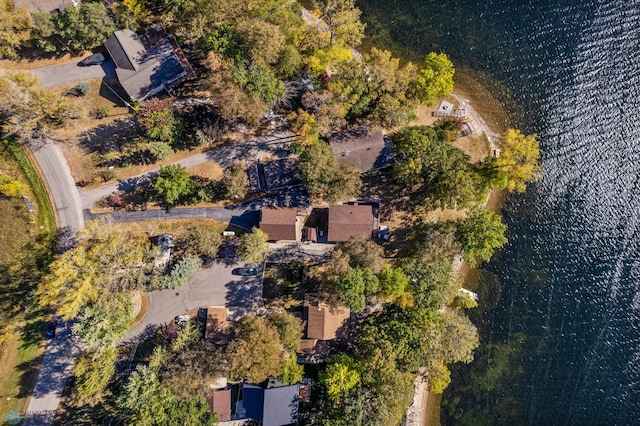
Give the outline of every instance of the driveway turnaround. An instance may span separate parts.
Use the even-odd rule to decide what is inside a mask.
[[[59,325],[55,337],[49,343],[45,352],[37,382],[26,413],[23,426],[39,426],[51,424],[56,412],[61,394],[74,366],[75,358],[80,352],[79,341],[71,334],[71,324],[67,322]]]
[[[31,73],[35,75],[39,78],[41,87],[46,88],[51,88],[79,81],[96,78],[116,78],[115,67],[111,60],[107,60],[106,62],[100,65],[86,66],[80,66],[78,61],[72,61],[61,64],[38,68],[27,70]]]
[[[217,262],[195,274],[184,286],[174,290],[168,289],[149,292],[149,305],[147,313],[142,322],[135,327],[122,343],[131,343],[141,341],[154,333],[163,325],[173,321],[175,317],[193,309],[204,308],[212,306],[227,306],[230,316],[238,317],[256,309],[261,306],[261,295],[260,291],[261,271],[255,276],[246,276],[238,275],[238,268],[248,267],[243,263],[231,263]]]

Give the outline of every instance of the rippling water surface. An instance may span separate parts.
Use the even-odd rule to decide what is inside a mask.
[[[640,424],[640,0],[476,1],[363,0],[359,3],[368,19],[376,18],[380,27],[406,48],[420,51],[445,50],[459,64],[486,71],[505,84],[523,110],[524,129],[538,133],[542,142],[544,178],[522,196],[510,197],[505,206],[509,243],[486,268],[500,280],[501,292],[497,304],[475,314],[484,343],[474,363],[454,371],[454,385],[445,395],[443,409],[445,423],[524,424]]]

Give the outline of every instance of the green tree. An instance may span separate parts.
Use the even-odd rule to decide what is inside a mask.
[[[240,319],[235,329],[236,338],[228,345],[227,352],[230,374],[235,378],[246,378],[253,383],[259,383],[271,376],[276,377],[281,376],[284,361],[281,352],[281,343],[276,329],[261,318],[250,315],[246,315]]]
[[[365,25],[360,20],[361,11],[356,6],[354,0],[318,0],[314,2],[315,8],[319,9],[322,19],[326,22],[330,35],[332,44],[337,44],[341,46],[350,47],[354,48],[359,46],[364,36]]]
[[[298,364],[297,357],[295,353],[291,353],[285,360],[283,365],[282,372],[279,378],[283,383],[292,384],[301,382],[304,374],[304,369],[302,365]]]
[[[269,253],[269,248],[267,243],[268,239],[267,235],[263,231],[258,228],[253,228],[251,232],[243,234],[240,238],[239,254],[242,259],[249,263],[262,263]]]
[[[454,83],[453,79],[455,71],[453,65],[445,53],[436,54],[432,52],[425,56],[423,63],[416,78],[412,83],[414,96],[419,100],[430,106],[431,106],[438,97],[448,97],[453,90]]]
[[[164,277],[161,283],[161,287],[166,288],[175,289],[180,287],[187,282],[189,278],[198,272],[202,266],[203,262],[198,256],[186,255],[179,260],[174,266],[168,276]]]
[[[423,126],[402,128],[393,139],[399,160],[394,167],[394,175],[397,180],[413,189],[418,188],[426,199],[434,203],[436,207],[460,208],[469,206],[481,200],[486,194],[486,186],[476,170],[469,163],[469,157],[461,150],[440,137],[437,131],[431,127]]]
[[[268,322],[278,330],[280,340],[285,351],[292,354],[296,353],[300,347],[300,339],[302,338],[304,329],[302,320],[287,312],[274,312],[267,317]]]
[[[171,388],[181,400],[186,400],[195,393],[206,394],[209,392],[209,385],[214,382],[220,377],[223,370],[221,368],[221,352],[211,343],[201,341],[190,345],[184,349],[172,351],[164,360],[161,366],[161,375],[163,384]],[[201,339],[201,333],[198,333],[197,339]],[[196,331],[200,327],[194,327]]]
[[[342,277],[337,280],[335,284],[338,299],[342,301],[353,310],[357,312],[361,311],[365,308],[366,295],[377,293],[379,284],[378,279],[368,267],[363,269],[351,269]]]
[[[34,14],[35,27],[32,36],[38,46],[47,51],[56,51],[69,50],[74,51],[90,49],[101,45],[111,33],[115,31],[116,27],[107,14],[105,7],[102,3],[90,2],[83,2],[77,6],[65,8],[62,12],[54,15],[44,14]]]
[[[195,344],[202,338],[202,334],[200,329],[191,321],[187,321],[178,332],[175,339],[172,343],[171,350],[174,352],[179,352],[189,348]]]
[[[255,61],[262,61],[268,64],[273,64],[277,62],[286,42],[285,36],[283,35],[278,26],[264,21],[260,19],[253,19],[249,20],[240,20],[235,27],[240,40],[240,45],[250,56]]]
[[[117,399],[117,405],[120,415],[125,419],[128,424],[144,425],[146,426],[167,424],[170,418],[167,408],[176,403],[176,399],[175,395],[169,388],[162,386],[160,378],[156,369],[141,365],[130,376]]]
[[[537,139],[537,135],[524,135],[518,130],[510,129],[504,132],[500,156],[495,159],[494,166],[497,170],[499,176],[503,176],[501,188],[512,192],[516,192],[520,193],[526,191],[526,183],[536,181],[541,177],[542,169],[538,164],[540,157],[539,143]]]
[[[90,397],[104,390],[115,371],[115,366],[118,356],[116,348],[112,348],[101,352],[86,352],[79,356],[73,369],[73,374],[75,378],[75,384],[77,391],[81,396]]]
[[[408,286],[409,281],[402,269],[396,268],[386,267],[381,270],[378,277],[380,285],[380,293],[387,298],[394,299],[403,295]]]
[[[232,164],[229,168],[225,170],[222,180],[222,183],[225,189],[227,196],[232,199],[242,199],[246,197],[249,186],[249,179],[246,171],[246,166],[244,162],[240,161]]]
[[[438,362],[431,366],[428,371],[428,388],[430,392],[438,394],[442,394],[451,382],[450,372],[446,365],[443,363]]]
[[[437,320],[430,324],[427,330],[430,340],[427,344],[431,346],[430,359],[440,360],[446,363],[464,362],[469,364],[473,359],[473,351],[479,346],[479,336],[476,328],[466,315],[458,311],[450,309],[446,309],[443,313],[437,312]]]
[[[148,137],[162,141],[171,142],[174,135],[176,118],[169,99],[163,99],[153,98],[139,103],[139,108],[137,116],[138,121],[145,130]]]
[[[99,352],[110,350],[116,347],[117,342],[125,336],[133,319],[133,305],[130,294],[126,293],[98,297],[98,300],[86,306],[81,313],[79,322],[73,326],[73,333],[79,337],[86,343],[88,348],[95,349]]]
[[[152,156],[156,161],[161,161],[166,159],[170,156],[174,154],[174,151],[168,143],[161,141],[152,141],[147,144],[147,149]]]
[[[320,374],[320,381],[327,389],[327,394],[332,401],[336,401],[353,389],[360,383],[361,378],[357,364],[353,359],[346,355],[338,355],[331,360],[325,371]]]
[[[472,267],[476,264],[475,256],[479,256],[483,261],[489,261],[495,250],[506,244],[507,240],[504,234],[506,230],[506,225],[502,222],[502,218],[498,215],[483,208],[478,207],[471,210],[466,218],[458,219],[456,222],[457,227],[456,236],[462,248],[465,259]]]
[[[161,199],[167,206],[173,206],[179,203],[188,202],[193,196],[197,188],[197,184],[182,165],[168,165],[160,168],[159,174],[155,179],[153,185]]]
[[[25,9],[15,7],[12,1],[8,0],[0,0],[0,59],[4,58],[11,59],[17,59],[18,57],[16,50],[29,38],[29,33],[33,25],[29,12]]]
[[[360,175],[356,166],[351,164],[340,164],[334,157],[330,146],[322,141],[311,145],[306,148],[300,156],[297,166],[303,181],[308,190],[317,198],[330,202],[352,198],[358,191],[361,185]]]

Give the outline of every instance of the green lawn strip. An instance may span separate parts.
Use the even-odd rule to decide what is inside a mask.
[[[12,138],[8,138],[1,141],[12,154],[22,171],[24,176],[27,180],[36,199],[35,201],[39,207],[37,218],[37,224],[47,230],[51,236],[55,235],[56,226],[52,207],[48,197],[46,189],[37,172],[19,143]]]
[[[8,342],[1,359],[4,365],[2,369],[3,376],[0,382],[0,421],[5,421],[7,415],[10,410],[18,410],[22,417],[27,408],[30,395],[36,379],[38,371],[38,367],[44,347],[40,342],[33,342],[27,343],[20,338],[20,333],[17,332],[14,339]]]
[[[56,225],[53,213],[45,187],[29,158],[19,143],[12,138],[0,139],[0,149],[8,154],[4,156],[4,161],[13,162],[18,166],[24,179],[29,185],[33,198],[32,202],[36,208],[33,225],[37,231],[33,234],[34,244],[28,247],[30,260],[22,265],[26,272],[14,275],[19,281],[7,282],[3,291],[4,297],[21,299],[13,302],[13,306],[23,305],[25,314],[17,314],[18,329],[6,344],[0,356],[0,423],[8,420],[6,416],[10,410],[17,410],[23,416],[38,375],[41,359],[45,346],[43,340],[43,330],[48,313],[37,305],[37,301],[24,302],[32,299],[31,294],[39,280],[41,270],[49,263],[53,250]],[[16,259],[20,258],[21,253],[13,253]]]

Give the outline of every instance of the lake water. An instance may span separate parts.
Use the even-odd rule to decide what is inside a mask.
[[[452,388],[444,394],[443,421],[448,424],[603,424],[640,424],[640,0],[558,1],[493,0],[477,1],[366,0],[358,2],[368,19],[375,15],[378,26],[404,47],[422,53],[437,49],[449,53],[455,63],[488,73],[504,85],[504,96],[512,96],[519,106],[523,130],[538,133],[542,144],[544,177],[523,195],[510,197],[503,208],[510,243],[485,268],[484,281],[491,283],[491,292],[484,290],[489,306],[481,307],[472,317],[480,328],[483,344],[473,364],[454,369]]]

